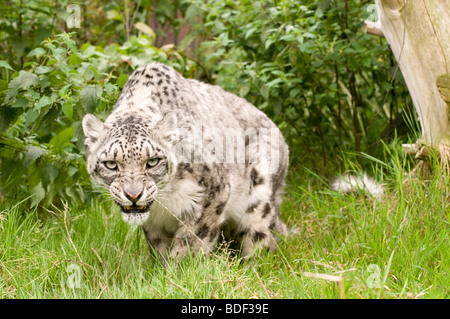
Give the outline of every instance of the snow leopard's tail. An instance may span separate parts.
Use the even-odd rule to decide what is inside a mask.
[[[346,194],[353,192],[364,192],[368,194],[377,200],[381,200],[384,194],[384,187],[379,183],[369,176],[364,172],[362,176],[352,174],[348,174],[335,178],[331,184],[331,188],[335,191]]]

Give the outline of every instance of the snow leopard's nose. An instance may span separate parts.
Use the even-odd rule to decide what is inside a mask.
[[[140,198],[142,194],[142,191],[130,191],[124,190],[125,197],[133,203],[136,203]]]

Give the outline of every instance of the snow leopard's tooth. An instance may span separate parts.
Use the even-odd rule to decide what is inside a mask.
[[[127,211],[132,210],[145,210],[146,208],[146,206],[123,206],[123,209]]]

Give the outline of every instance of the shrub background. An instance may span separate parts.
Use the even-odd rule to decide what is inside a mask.
[[[0,7],[0,195],[2,199],[27,198],[30,205],[58,203],[60,197],[75,203],[89,202],[94,196],[85,168],[83,141],[80,122],[85,113],[94,113],[103,119],[109,114],[129,74],[137,67],[155,60],[171,65],[185,76],[216,84],[247,99],[269,115],[281,128],[291,148],[291,176],[295,178],[302,166],[326,179],[347,168],[338,156],[344,152],[366,153],[376,158],[384,157],[380,140],[389,145],[395,136],[400,142],[414,136],[412,103],[399,73],[390,86],[396,63],[385,40],[365,34],[363,23],[366,18],[373,18],[372,1],[225,1],[214,0],[140,1],[25,1],[13,0]],[[77,12],[66,10],[71,3],[80,7],[80,28],[68,28],[67,23]],[[364,158],[355,155],[354,164],[367,166]]]

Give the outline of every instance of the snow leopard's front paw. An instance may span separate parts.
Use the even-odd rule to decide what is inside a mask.
[[[171,259],[180,260],[190,255],[190,251],[188,246],[186,245],[175,245],[170,252],[169,257]]]
[[[169,256],[170,259],[180,260],[189,256],[193,256],[199,253],[208,253],[210,250],[200,239],[196,238],[185,238],[183,239],[178,239],[174,240],[173,245],[170,251]]]

